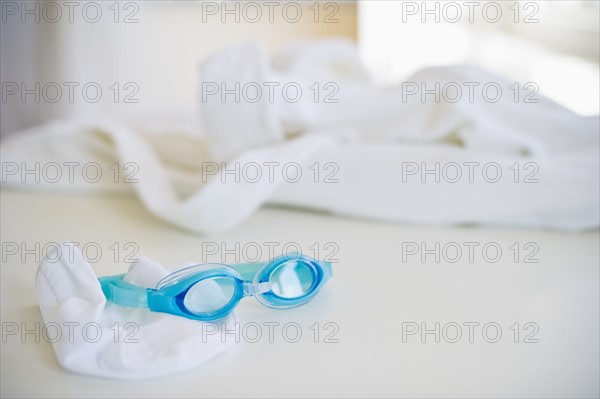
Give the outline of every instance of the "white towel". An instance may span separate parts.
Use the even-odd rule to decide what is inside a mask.
[[[61,331],[59,339],[57,334],[50,338],[59,362],[64,368],[77,373],[120,379],[131,379],[148,378],[177,373],[194,368],[231,347],[234,341],[224,339],[213,330],[224,327],[231,329],[238,321],[234,313],[206,329],[205,323],[164,313],[153,312],[148,309],[124,307],[107,302],[94,272],[77,247],[64,243],[52,252],[40,265],[36,279],[38,301],[45,324],[49,331]],[[146,258],[140,258],[137,263],[133,263],[124,279],[130,283],[146,287],[155,287],[158,281],[169,273],[164,267]]]
[[[600,223],[599,117],[583,118],[538,94],[536,103],[514,102],[513,83],[478,68],[464,66],[431,68],[420,72],[397,87],[381,89],[373,85],[357,58],[355,50],[347,41],[330,40],[296,45],[285,50],[271,62],[260,44],[252,42],[232,47],[208,59],[203,65],[201,80],[205,85],[226,83],[229,89],[237,82],[258,84],[296,82],[305,92],[297,103],[262,97],[257,102],[222,100],[221,96],[201,94],[202,119],[208,141],[182,134],[145,134],[128,126],[118,126],[109,121],[59,122],[12,135],[3,141],[1,150],[3,165],[11,162],[96,161],[108,168],[111,162],[136,164],[138,184],[114,184],[110,178],[93,185],[94,190],[134,188],[145,206],[157,217],[191,231],[211,234],[233,228],[264,203],[282,204],[377,220],[442,225],[471,224],[554,229],[573,231],[597,228]],[[203,184],[202,168],[209,162],[226,160],[229,165],[272,162],[300,165],[305,177],[293,184],[276,172],[274,180],[236,181],[222,171]],[[424,102],[419,95],[407,95],[407,88],[425,84],[428,88],[449,83],[466,89],[459,101],[434,101],[431,95]],[[309,87],[316,82],[321,86],[330,81],[338,86],[337,103],[315,102]],[[480,90],[487,82],[503,89],[499,102],[483,101]],[[463,178],[453,183],[453,174],[436,182],[435,177],[421,172],[435,167],[455,173],[457,165]],[[11,186],[42,188],[42,184],[23,183],[20,175],[3,171],[2,182]],[[80,179],[76,183],[44,185],[51,188],[90,189],[91,185]],[[478,82],[475,101],[470,101],[465,83]],[[500,180],[492,181],[497,169],[502,173]],[[327,174],[337,183],[323,183]],[[315,166],[321,173],[315,184]]]

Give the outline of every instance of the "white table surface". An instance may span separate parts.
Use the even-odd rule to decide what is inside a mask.
[[[1,347],[1,397],[232,397],[379,396],[438,397],[599,397],[599,231],[578,234],[506,229],[417,227],[347,219],[297,210],[263,208],[233,232],[215,237],[202,237],[184,232],[151,217],[134,198],[125,196],[93,196],[1,191],[1,241],[29,244],[69,240],[98,243],[105,252],[93,268],[100,276],[124,271],[125,263],[114,263],[109,247],[114,243],[136,242],[142,253],[172,268],[200,258],[203,241],[232,243],[298,242],[304,250],[316,242],[321,246],[330,241],[339,247],[333,278],[309,305],[284,311],[266,309],[253,300],[244,301],[237,312],[242,322],[297,322],[307,337],[290,344],[276,334],[274,343],[263,340],[254,344],[243,342],[195,370],[179,375],[143,381],[125,382],[78,375],[63,370],[56,361],[50,342],[6,338]],[[22,259],[3,255],[1,270],[1,322],[42,322],[33,284],[37,265],[33,256]],[[449,242],[498,242],[504,253],[497,263],[486,262],[478,251],[472,264],[465,255],[456,263],[427,261],[423,263],[416,255],[402,262],[402,242],[448,243]],[[468,322],[499,323],[503,335],[497,343],[487,343],[476,328],[473,343],[468,342],[466,326],[459,343],[435,342],[431,335],[424,344],[418,335],[402,340],[403,322],[432,323]],[[338,324],[337,343],[313,343],[311,324],[331,322]],[[511,244],[533,242],[539,246],[538,263],[514,262]],[[523,324],[536,322],[538,343],[524,343]],[[522,333],[517,344],[509,327],[519,321]]]

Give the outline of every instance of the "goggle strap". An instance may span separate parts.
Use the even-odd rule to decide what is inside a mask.
[[[121,306],[129,307],[148,308],[148,296],[146,288],[123,281],[125,274],[121,274],[113,276],[103,277],[98,279],[101,285],[102,290],[106,298],[110,301]]]
[[[240,273],[242,280],[249,281],[253,281],[256,274],[266,263],[264,262],[257,263],[246,263],[240,264],[230,265],[231,267]]]

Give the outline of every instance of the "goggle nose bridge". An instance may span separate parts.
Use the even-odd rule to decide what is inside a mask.
[[[262,294],[271,291],[271,283],[267,282],[257,283],[255,284],[249,281],[243,281],[243,296],[253,296],[257,294]]]

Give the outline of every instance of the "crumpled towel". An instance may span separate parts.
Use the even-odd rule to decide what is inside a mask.
[[[428,68],[409,78],[405,83],[428,86],[480,82],[477,92],[481,98],[481,87],[489,81],[501,86],[503,94],[498,102],[471,101],[466,93],[456,102],[423,100],[420,95],[407,96],[407,85],[382,89],[375,86],[360,63],[354,45],[342,39],[292,45],[270,61],[260,43],[248,42],[225,50],[204,61],[200,83],[226,83],[228,88],[249,82],[297,83],[306,90],[298,102],[272,101],[265,94],[256,102],[223,101],[219,95],[199,95],[204,138],[172,132],[146,134],[132,126],[120,126],[105,120],[59,122],[17,133],[3,141],[1,152],[3,162],[96,161],[108,166],[118,160],[122,166],[131,161],[138,166],[137,184],[114,184],[109,177],[92,186],[80,180],[67,184],[24,184],[18,174],[3,176],[4,183],[16,187],[106,191],[134,189],[143,203],[155,216],[193,232],[212,234],[232,229],[265,203],[289,205],[375,220],[438,225],[471,224],[580,231],[600,226],[599,117],[583,118],[538,94],[536,103],[515,103],[511,87],[514,83],[475,67],[460,66]],[[202,169],[207,163],[227,161],[227,165],[276,162],[280,165],[299,163],[306,178],[294,183],[275,173],[275,180],[236,181],[221,171],[204,183]],[[423,181],[422,174],[409,175],[406,170],[442,168],[452,162],[461,166],[462,179],[456,182],[436,181],[431,175]],[[315,83],[335,82],[338,86],[337,103],[315,102],[308,87]],[[482,168],[490,164],[503,173],[501,180],[493,183],[482,178]],[[472,162],[479,164],[471,181],[467,175]],[[316,183],[313,178],[314,166],[322,172]],[[333,172],[332,184],[324,183],[324,177]],[[533,184],[523,182],[533,172]]]

